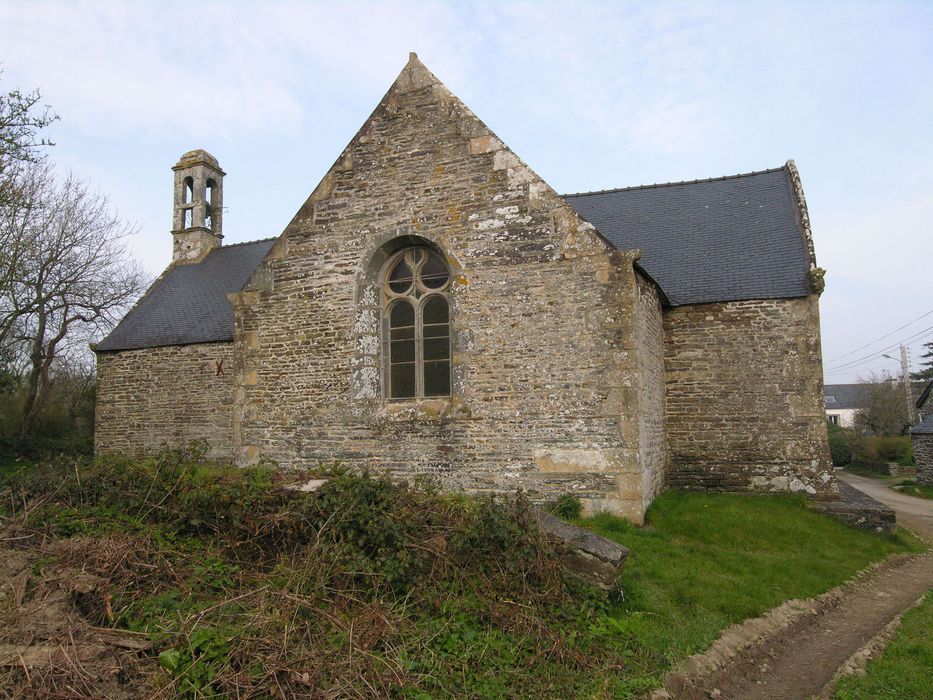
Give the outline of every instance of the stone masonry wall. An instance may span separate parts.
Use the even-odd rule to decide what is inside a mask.
[[[98,388],[96,414],[95,452],[100,453],[115,452],[136,455],[152,454],[163,445],[174,448],[185,447],[190,441],[205,440],[210,448],[210,457],[229,459],[232,455],[232,414],[233,344],[228,342],[185,345],[114,352],[97,353]]]
[[[646,505],[665,487],[669,460],[666,428],[663,316],[660,296],[654,284],[639,273],[638,281],[636,342],[638,382],[639,461],[644,471],[643,495]]]
[[[537,502],[570,492],[580,496],[589,511],[607,508],[641,522],[646,505],[639,455],[635,337],[637,289],[633,262],[638,252],[617,252],[505,146],[414,58],[284,232],[243,293],[231,295],[236,317],[237,377],[233,434],[243,463],[267,456],[288,467],[337,462],[384,471],[399,478],[430,477],[448,488],[478,493],[526,492]],[[395,250],[412,243],[431,245],[444,254],[456,280],[451,288],[453,393],[449,399],[383,400],[378,273],[382,262]]]
[[[917,469],[917,480],[919,484],[933,486],[933,434],[913,434],[912,439],[914,456]]]
[[[741,491],[788,491],[830,497],[836,494],[826,434],[819,333],[818,296],[804,298],[726,302],[673,308],[665,312],[665,361],[667,392],[668,437],[671,451],[670,484],[677,487]]]

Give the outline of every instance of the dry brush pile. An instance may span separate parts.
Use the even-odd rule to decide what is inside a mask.
[[[502,502],[439,495],[432,487],[393,484],[369,475],[332,471],[326,484],[311,494],[283,488],[299,476],[266,468],[234,469],[207,464],[190,455],[166,454],[156,459],[49,463],[6,479],[3,488],[0,584],[0,692],[17,697],[129,696],[194,697],[395,697],[563,695],[623,666],[624,652],[600,647],[598,635],[586,633],[602,624],[605,596],[564,571],[556,547],[541,537],[527,503],[521,496]]]

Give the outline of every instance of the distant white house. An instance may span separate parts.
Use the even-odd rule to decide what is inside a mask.
[[[855,384],[828,384],[824,386],[824,404],[828,421],[841,427],[849,428],[854,427],[855,417],[858,410],[867,406],[869,398],[869,393],[872,385],[868,383],[857,383]],[[911,420],[912,424],[921,421],[931,410],[929,406],[933,405],[933,400],[927,400],[933,390],[933,382],[923,381],[911,381],[911,387],[912,397],[918,412]],[[900,384],[900,380],[891,380],[892,383]],[[923,404],[927,406],[926,410],[920,408]]]

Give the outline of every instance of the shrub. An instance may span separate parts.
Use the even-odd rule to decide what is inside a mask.
[[[547,508],[550,513],[564,520],[573,520],[580,517],[582,513],[582,504],[579,499],[569,494],[565,494],[561,496]]]
[[[886,462],[896,462],[902,466],[909,466],[913,464],[913,456],[911,439],[906,436],[879,436],[874,439],[876,447],[876,452],[878,460]]]
[[[831,423],[827,423],[829,444],[833,465],[836,467],[843,467],[851,464],[853,455],[852,437],[853,431],[849,431],[839,427]]]
[[[851,466],[874,472],[887,473],[889,462],[896,462],[902,466],[909,466],[913,464],[912,444],[910,438],[905,436],[885,436],[863,435],[855,430],[838,427],[828,423],[828,438],[834,466],[839,467]]]

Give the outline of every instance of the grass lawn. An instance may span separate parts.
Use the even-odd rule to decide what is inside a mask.
[[[849,676],[842,679],[837,687],[835,698],[839,700],[876,700],[880,699],[901,700],[907,698],[919,700],[933,698],[933,594],[927,594],[923,603],[905,614],[895,635],[881,656],[871,661],[864,676]]]
[[[177,460],[44,465],[30,475],[0,477],[0,536],[35,558],[26,604],[45,595],[45,581],[68,581],[76,570],[108,581],[106,588],[82,600],[81,615],[94,627],[112,627],[146,635],[153,645],[125,675],[131,687],[198,697],[220,694],[254,696],[308,692],[334,696],[455,697],[635,697],[660,684],[664,674],[688,655],[705,649],[727,625],[761,614],[786,599],[811,597],[840,583],[874,560],[922,547],[908,535],[889,537],[852,529],[806,508],[801,497],[665,493],[655,501],[644,529],[605,514],[577,522],[631,548],[619,591],[607,596],[566,574],[552,548],[538,537],[522,498],[502,504],[390,484],[371,477],[337,473],[319,492],[287,495],[280,489],[283,473],[266,469],[232,469]],[[24,673],[16,666],[0,671],[0,693],[28,682],[64,686],[70,678]],[[32,620],[12,613],[0,630],[0,643],[21,643],[18,623],[32,635]],[[82,638],[79,623],[56,634]]]
[[[812,597],[841,583],[866,565],[896,551],[922,551],[919,541],[903,533],[891,538],[861,532],[805,508],[802,499],[788,496],[756,496],[667,492],[657,499],[650,510],[650,528],[640,529],[609,515],[600,515],[581,522],[598,533],[621,542],[633,551],[623,578],[624,600],[610,613],[617,619],[626,621],[638,639],[639,654],[635,661],[650,683],[657,683],[666,661],[675,662],[706,648],[726,626],[759,615],[787,599]],[[633,688],[643,680],[634,675],[623,687]]]

